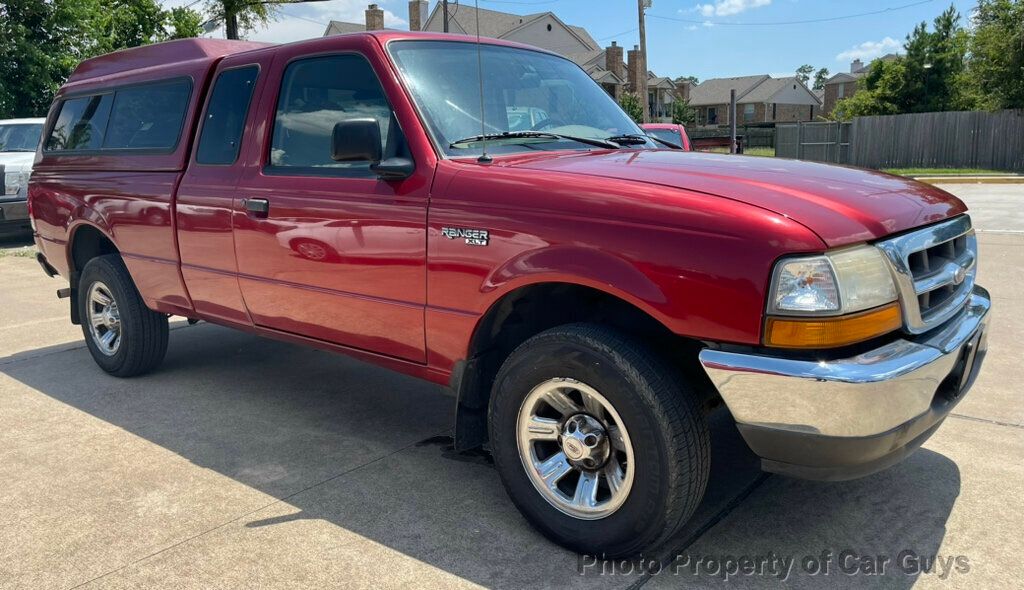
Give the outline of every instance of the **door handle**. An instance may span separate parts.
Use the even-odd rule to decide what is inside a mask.
[[[243,205],[247,212],[257,218],[267,218],[269,213],[269,202],[267,199],[257,198],[248,198],[243,200]]]

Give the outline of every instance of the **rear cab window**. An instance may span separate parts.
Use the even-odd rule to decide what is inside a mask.
[[[220,73],[215,81],[203,120],[198,146],[196,152],[196,163],[204,165],[231,165],[237,160],[246,121],[259,69],[258,65],[249,65],[226,70]]]
[[[188,78],[179,78],[112,89],[91,95],[70,97],[62,102],[58,115],[45,143],[44,149],[51,152],[142,151],[165,153],[173,151],[180,140],[193,86]]]

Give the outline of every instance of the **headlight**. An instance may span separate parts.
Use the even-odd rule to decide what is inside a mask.
[[[873,246],[866,245],[820,255],[787,258],[777,262],[770,287],[764,343],[769,346],[800,348],[820,348],[841,346],[870,339],[896,329],[902,324],[896,289],[883,254]]]
[[[5,186],[4,194],[9,195],[13,195],[18,194],[21,189],[27,185],[29,174],[26,172],[8,172],[5,176],[4,180]]]

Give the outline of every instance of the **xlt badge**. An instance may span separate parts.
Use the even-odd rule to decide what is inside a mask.
[[[455,239],[464,238],[466,244],[480,246],[487,246],[489,242],[489,230],[469,228],[463,228],[441,227],[441,234],[450,239]]]

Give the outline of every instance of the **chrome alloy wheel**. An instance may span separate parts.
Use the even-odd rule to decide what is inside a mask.
[[[91,285],[88,295],[88,317],[91,335],[98,349],[107,356],[112,356],[117,353],[121,340],[121,322],[117,304],[109,289],[103,282],[97,281]]]
[[[552,506],[569,515],[583,520],[596,520],[609,516],[622,506],[629,494],[634,477],[634,456],[629,437],[618,414],[607,399],[592,387],[570,378],[554,378],[539,384],[527,396],[520,408],[517,420],[517,444],[521,460],[535,488]]]

